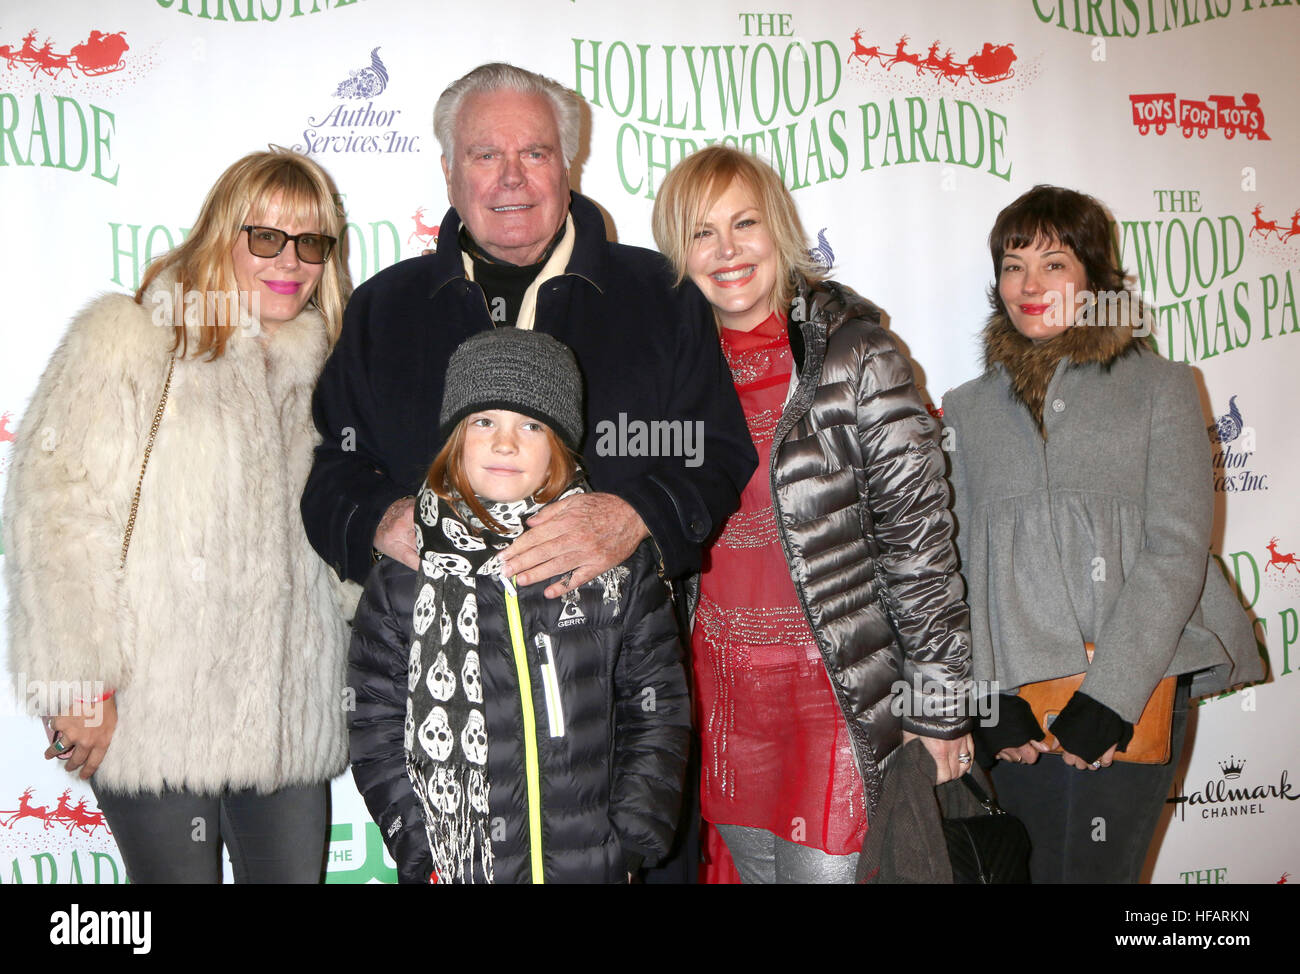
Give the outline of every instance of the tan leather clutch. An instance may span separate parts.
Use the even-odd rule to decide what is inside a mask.
[[[1134,729],[1133,737],[1125,751],[1116,751],[1113,759],[1132,763],[1163,764],[1170,760],[1173,707],[1177,677],[1170,676],[1161,680],[1151,695]],[[1045,743],[1057,754],[1063,749],[1050,731],[1051,723],[1082,684],[1085,674],[1081,673],[1025,685],[1020,688],[1019,694],[1030,706],[1041,727],[1047,732]],[[1088,659],[1092,660],[1095,648],[1094,643],[1084,643]]]

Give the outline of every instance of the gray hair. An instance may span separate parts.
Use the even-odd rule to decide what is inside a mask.
[[[580,133],[580,113],[577,94],[550,78],[507,63],[497,62],[479,66],[448,86],[436,102],[433,122],[435,135],[450,163],[455,165],[455,131],[457,119],[464,100],[472,95],[505,90],[546,97],[551,103],[560,137],[564,164],[567,169],[577,153]]]

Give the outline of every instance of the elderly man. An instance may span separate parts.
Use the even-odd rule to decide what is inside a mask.
[[[625,560],[647,536],[653,539],[667,577],[687,575],[699,565],[701,545],[734,509],[757,462],[707,305],[693,288],[675,289],[666,263],[653,252],[606,242],[602,216],[592,202],[568,189],[568,167],[578,147],[579,115],[575,95],[553,81],[507,64],[481,66],[447,88],[436,105],[435,124],[452,209],[443,217],[438,252],[392,266],[357,289],[347,308],[342,336],[320,379],[313,409],[322,438],[301,504],[308,537],[341,577],[364,581],[375,550],[417,567],[412,500],[441,441],[437,431],[444,373],[451,353],[467,336],[495,326],[537,328],[571,346],[583,371],[587,389],[585,463],[596,491],[551,504],[506,552],[506,568],[522,585],[552,579],[545,594],[554,599]]]

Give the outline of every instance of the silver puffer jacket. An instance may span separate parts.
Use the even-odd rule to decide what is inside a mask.
[[[879,802],[883,763],[900,743],[902,730],[949,740],[971,729],[954,697],[925,697],[922,688],[962,683],[970,674],[969,614],[962,596],[938,427],[917,394],[910,365],[880,321],[881,310],[846,287],[828,281],[802,283],[791,306],[789,336],[798,379],[775,432],[770,474],[778,531],[798,591],[848,725],[870,812]],[[894,684],[904,680],[908,688],[891,708]]]

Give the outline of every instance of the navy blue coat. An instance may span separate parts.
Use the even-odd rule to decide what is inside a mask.
[[[570,208],[577,233],[567,273],[546,283],[539,292],[535,327],[572,347],[586,384],[584,465],[593,489],[622,497],[640,514],[657,546],[668,577],[678,578],[699,568],[701,546],[736,508],[757,461],[707,303],[693,286],[674,288],[668,262],[651,251],[606,242],[602,215],[588,199],[573,193]],[[437,430],[444,376],[451,353],[466,337],[493,326],[482,289],[465,277],[458,240],[459,216],[450,209],[440,224],[442,244],[437,253],[398,263],[358,287],[347,307],[341,337],[321,375],[313,403],[314,420],[323,438],[301,501],[309,541],[340,576],[364,583],[370,569],[373,536],[385,510],[396,500],[415,493],[443,441]],[[691,467],[683,456],[603,455],[597,448],[602,420],[619,426],[621,421],[703,423],[702,463]],[[629,453],[642,445],[626,437]]]

